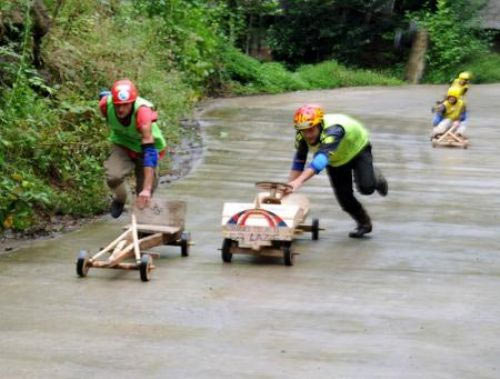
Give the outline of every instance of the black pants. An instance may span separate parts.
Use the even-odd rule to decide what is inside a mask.
[[[327,170],[330,181],[336,197],[342,209],[351,215],[354,219],[358,219],[360,214],[364,213],[364,209],[358,200],[354,197],[353,190],[353,178],[352,174],[354,173],[354,180],[359,192],[364,195],[370,195],[376,190],[377,182],[373,166],[373,159],[371,151],[371,145],[369,144],[356,156],[352,160],[345,164],[337,167],[327,166]]]

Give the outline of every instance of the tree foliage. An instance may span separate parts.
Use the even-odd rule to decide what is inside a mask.
[[[276,58],[293,64],[304,63],[313,63],[332,58],[351,64],[373,66],[382,59],[388,58],[382,51],[391,45],[393,36],[390,32],[400,25],[400,18],[394,15],[393,1],[381,0],[299,0],[297,1],[282,1],[283,12],[276,20],[271,29],[270,42],[273,50],[273,54]]]
[[[477,56],[485,54],[488,50],[488,35],[480,29],[479,11],[485,4],[484,0],[473,1],[469,0],[438,0],[435,11],[428,9],[411,15],[420,25],[429,31],[431,45],[427,56],[428,66],[427,80],[435,82],[449,81],[456,73],[459,66]]]

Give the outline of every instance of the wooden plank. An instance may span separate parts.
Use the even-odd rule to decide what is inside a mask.
[[[250,249],[257,250],[262,248],[271,246],[273,241],[292,241],[294,236],[294,229],[284,227],[280,228],[276,228],[249,226],[231,225],[227,225],[222,228],[222,233],[224,237],[238,242],[239,246]]]
[[[144,238],[143,238],[138,241],[140,249],[145,251],[153,247],[161,245],[163,242],[163,237],[162,233],[156,233],[152,235]],[[127,257],[129,253],[133,252],[134,248],[134,243],[128,245],[125,249],[121,251],[117,257],[112,260],[108,260],[110,268],[114,266]]]
[[[174,201],[161,198],[152,198],[148,208],[140,209],[135,205],[133,212],[136,216],[138,224],[156,225],[178,227],[183,229],[185,224],[186,204],[184,201]]]
[[[123,255],[123,251],[127,250],[127,243],[131,246],[133,246],[133,242],[131,241],[126,241],[125,240],[126,244],[123,245],[121,249],[115,249],[112,254],[108,257],[108,261],[120,261],[132,257],[132,254],[130,253]]]
[[[90,259],[88,260],[91,262],[97,259],[115,247],[115,245],[121,241],[121,240],[126,238],[131,232],[131,228],[127,228],[127,231],[126,231],[113,241],[107,246],[95,255]]]
[[[138,240],[137,223],[136,216],[134,212],[132,212],[132,229],[133,245],[135,258],[137,263],[139,264],[141,258],[139,244]]]
[[[97,268],[108,268],[112,269],[133,270],[138,270],[139,266],[135,263],[129,263],[131,262],[125,263],[120,263],[115,265],[111,267],[109,265],[106,261],[97,261],[90,264],[89,265],[90,267]],[[151,270],[157,268],[153,265],[150,266]]]
[[[117,253],[124,248],[127,243],[127,240],[121,240],[116,246],[114,249],[112,254],[110,255],[113,256],[113,254]]]
[[[291,193],[283,197],[282,201],[282,205],[293,205],[298,206],[303,212],[305,217],[309,213],[310,207],[310,202],[306,196],[302,194],[295,193]]]
[[[143,224],[137,224],[137,228],[138,232],[147,232],[158,233],[175,234],[181,231],[181,227],[177,226],[165,226],[161,225]]]

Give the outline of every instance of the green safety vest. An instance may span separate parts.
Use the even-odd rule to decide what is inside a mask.
[[[128,148],[128,149],[139,153],[142,152],[142,136],[137,128],[136,119],[137,110],[142,106],[146,106],[154,110],[154,105],[148,101],[140,97],[138,97],[134,103],[133,112],[129,126],[122,125],[116,115],[114,105],[112,101],[112,97],[108,95],[107,106],[107,122],[111,131],[109,139],[112,143]],[[152,135],[154,139],[154,145],[159,152],[165,149],[166,143],[164,138],[156,122],[153,122],[151,126],[152,131]]]
[[[321,145],[334,142],[332,136],[327,135],[327,130],[335,125],[339,125],[343,127],[345,133],[338,147],[335,151],[330,153],[328,157],[330,166],[336,167],[341,166],[347,163],[363,150],[369,144],[369,133],[360,122],[346,115],[340,114],[325,114],[323,121],[323,129],[320,135],[319,142],[314,145],[310,145],[305,141],[308,145],[309,150],[316,153]],[[297,132],[297,137],[296,146],[303,138],[301,134]]]

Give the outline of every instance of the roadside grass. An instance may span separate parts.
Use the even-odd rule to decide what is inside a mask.
[[[491,83],[500,82],[500,54],[496,53],[491,53],[478,56],[473,60],[462,66],[458,72],[465,71],[470,71],[473,75],[472,79],[472,83],[476,84],[487,83]]]
[[[255,59],[245,55],[234,48],[225,49],[223,56],[224,69],[223,75],[229,84],[230,91],[239,94],[275,93],[300,90],[327,89],[356,86],[373,86],[402,85],[402,81],[396,78],[372,71],[360,69],[349,69],[333,60],[324,62],[314,65],[302,65],[294,72],[288,70],[281,64],[276,62],[262,63]]]

